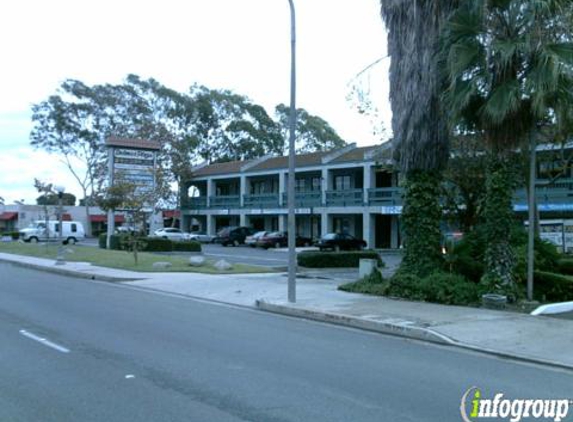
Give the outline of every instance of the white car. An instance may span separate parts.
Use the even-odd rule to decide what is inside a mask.
[[[59,226],[59,221],[49,220],[46,227],[46,221],[36,221],[30,224],[30,226],[24,229],[20,230],[20,239],[26,242],[35,243],[39,241],[57,241],[60,239]],[[85,232],[82,223],[75,221],[62,221],[63,230],[61,234],[61,238],[65,244],[75,244],[76,242],[85,238]]]
[[[154,231],[154,236],[174,241],[185,241],[190,239],[190,235],[177,228],[165,228]]]
[[[212,243],[214,236],[206,234],[207,233],[201,232],[191,232],[189,235],[189,239],[195,241],[197,241],[203,243]]]

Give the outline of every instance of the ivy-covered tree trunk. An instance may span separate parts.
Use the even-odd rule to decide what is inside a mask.
[[[402,226],[405,239],[405,251],[401,266],[401,270],[423,277],[442,267],[443,259],[441,255],[441,234],[440,225],[442,217],[442,208],[440,204],[441,175],[436,171],[413,170],[407,174],[404,189],[404,206],[402,214]]]
[[[514,291],[515,287],[512,271],[515,263],[514,255],[510,243],[511,231],[514,217],[512,205],[515,177],[514,169],[508,154],[491,154],[488,161],[488,170],[486,178],[486,192],[484,212],[487,245],[485,253],[485,271],[482,281],[490,290],[494,292],[510,294]]]

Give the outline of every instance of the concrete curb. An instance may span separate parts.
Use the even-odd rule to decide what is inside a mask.
[[[54,267],[15,260],[8,259],[0,257],[0,262],[4,262],[16,265],[24,268],[28,268],[52,273],[67,276],[85,279],[112,282],[126,282],[140,280],[143,278],[116,277],[97,274],[92,274],[86,273],[76,270],[68,269],[60,267]]]
[[[273,304],[262,300],[258,300],[254,303],[256,308],[267,312],[275,313],[312,320],[340,325],[387,334],[448,345],[456,343],[449,338],[430,329],[420,327],[396,324],[387,322],[367,320],[362,318],[339,314],[322,312],[317,310],[289,307],[289,306]]]
[[[573,370],[573,366],[556,361],[548,360],[516,353],[511,353],[469,344],[461,342],[428,328],[403,325],[379,321],[366,320],[358,317],[324,312],[311,309],[297,308],[270,303],[263,300],[257,300],[255,304],[256,308],[263,311],[338,325],[418,340],[449,346],[480,353],[496,356],[500,358],[516,360],[522,362],[553,367],[558,369]]]

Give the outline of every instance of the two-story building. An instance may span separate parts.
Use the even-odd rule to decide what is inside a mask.
[[[344,148],[332,151],[296,155],[295,204],[297,233],[314,238],[333,231],[346,232],[365,239],[370,246],[382,248],[396,248],[400,245],[398,219],[401,209],[401,200],[396,173],[392,172],[389,144],[379,146],[361,147],[351,144]],[[182,194],[182,207],[183,229],[189,229],[192,219],[196,220],[202,229],[212,234],[224,226],[245,225],[261,230],[287,230],[288,157],[264,157],[256,160],[238,161],[199,166],[194,169],[192,180],[185,185]]]
[[[315,238],[329,232],[345,232],[364,239],[371,248],[398,248],[401,243],[399,217],[402,210],[402,191],[399,185],[399,176],[392,166],[391,143],[360,148],[352,144],[337,150],[296,155],[295,197],[296,229],[298,234]],[[196,166],[193,170],[193,176],[183,187],[181,194],[182,229],[189,230],[192,226],[213,235],[221,228],[227,226],[250,226],[256,229],[270,231],[287,229],[287,211],[288,157],[269,156],[253,160],[237,161]],[[543,218],[571,219],[573,215],[573,184],[571,169],[567,169],[559,181],[548,184],[548,168],[552,169],[553,161],[541,158],[538,162],[538,176],[536,190],[537,202]],[[525,221],[527,208],[525,190],[521,189],[515,193],[514,209]],[[540,146],[541,157],[547,147]]]

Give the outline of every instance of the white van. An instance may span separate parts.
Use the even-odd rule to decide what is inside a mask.
[[[46,229],[46,221],[36,221],[30,224],[30,226],[24,229],[20,230],[20,239],[21,239],[27,242],[50,241],[58,241],[59,237],[59,222],[57,221],[50,220]],[[63,221],[62,224],[63,228],[62,237],[64,243],[73,244],[85,238],[85,232],[82,223],[75,221]]]

